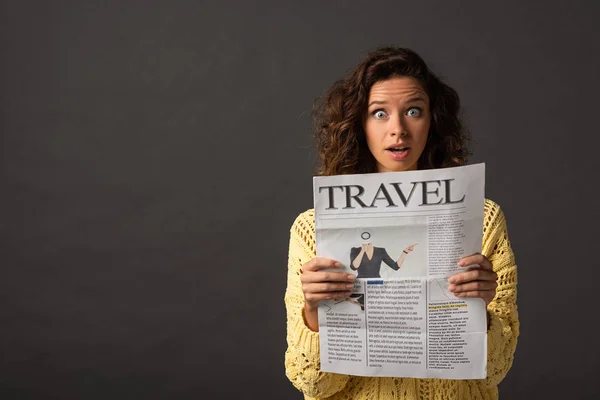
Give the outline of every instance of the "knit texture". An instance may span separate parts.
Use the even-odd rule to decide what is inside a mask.
[[[485,400],[498,398],[497,386],[511,367],[519,333],[519,325],[516,301],[517,272],[513,253],[508,238],[505,218],[499,206],[490,200],[485,200],[482,253],[490,260],[498,276],[496,296],[487,308],[489,316],[487,370],[487,378],[480,380],[459,380],[361,377],[322,372],[320,366],[319,333],[311,331],[306,325],[303,316],[304,298],[300,280],[300,267],[315,256],[315,231],[314,210],[308,210],[297,217],[291,229],[288,268],[287,290],[284,297],[287,313],[287,338],[288,348],[285,355],[286,374],[294,386],[304,394],[306,399],[357,400],[393,399],[446,400],[462,399]]]

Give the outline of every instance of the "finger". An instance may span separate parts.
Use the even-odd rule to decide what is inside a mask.
[[[316,303],[324,300],[339,299],[347,298],[352,293],[348,291],[336,291],[338,292],[315,293],[305,293],[305,301],[312,303]]]
[[[355,275],[344,272],[337,272],[321,271],[306,273],[306,270],[305,273],[301,275],[300,279],[302,283],[311,283],[334,282],[352,282],[356,279]]]
[[[475,291],[491,291],[495,292],[497,287],[497,283],[492,281],[472,281],[474,282],[463,283],[465,284],[456,285],[452,284],[448,286],[448,290],[455,293]]]
[[[316,271],[326,268],[338,268],[342,267],[342,264],[334,260],[326,258],[319,257],[315,257],[303,265],[301,269],[303,272]]]
[[[486,257],[479,253],[477,253],[470,256],[465,257],[459,260],[458,265],[464,267],[476,265],[483,269],[493,271],[493,266],[490,261]]]
[[[348,291],[354,287],[354,283],[343,283],[325,282],[323,283],[307,283],[303,284],[302,288],[305,293],[322,293],[329,292]]]
[[[448,282],[452,284],[459,284],[468,282],[473,281],[491,281],[495,282],[498,278],[496,273],[492,271],[476,269],[470,271],[459,273],[449,278]]]
[[[479,298],[483,299],[486,303],[486,305],[490,303],[493,298],[495,297],[495,293],[490,291],[470,291],[468,292],[463,292],[455,293],[453,294],[457,297],[464,298]]]

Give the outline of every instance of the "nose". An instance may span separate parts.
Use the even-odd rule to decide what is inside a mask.
[[[409,133],[408,132],[406,128],[406,122],[404,119],[402,114],[399,114],[389,119],[390,123],[390,135],[394,137],[395,136],[405,136]]]

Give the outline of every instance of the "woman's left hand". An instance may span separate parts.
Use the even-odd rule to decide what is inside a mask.
[[[481,254],[478,253],[461,259],[458,264],[462,267],[480,266],[454,275],[448,279],[449,284],[448,289],[451,293],[452,291],[456,297],[467,298],[482,298],[485,302],[486,306],[492,301],[496,294],[497,282],[498,276],[493,270],[491,262]]]
[[[407,253],[408,253],[413,251],[415,246],[418,244],[416,243],[410,245],[403,250]]]

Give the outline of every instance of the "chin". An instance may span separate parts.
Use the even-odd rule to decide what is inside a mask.
[[[417,162],[408,163],[405,162],[401,163],[397,163],[385,165],[386,164],[379,164],[384,168],[380,168],[380,169],[384,169],[383,170],[379,172],[402,172],[412,170],[417,170]]]

